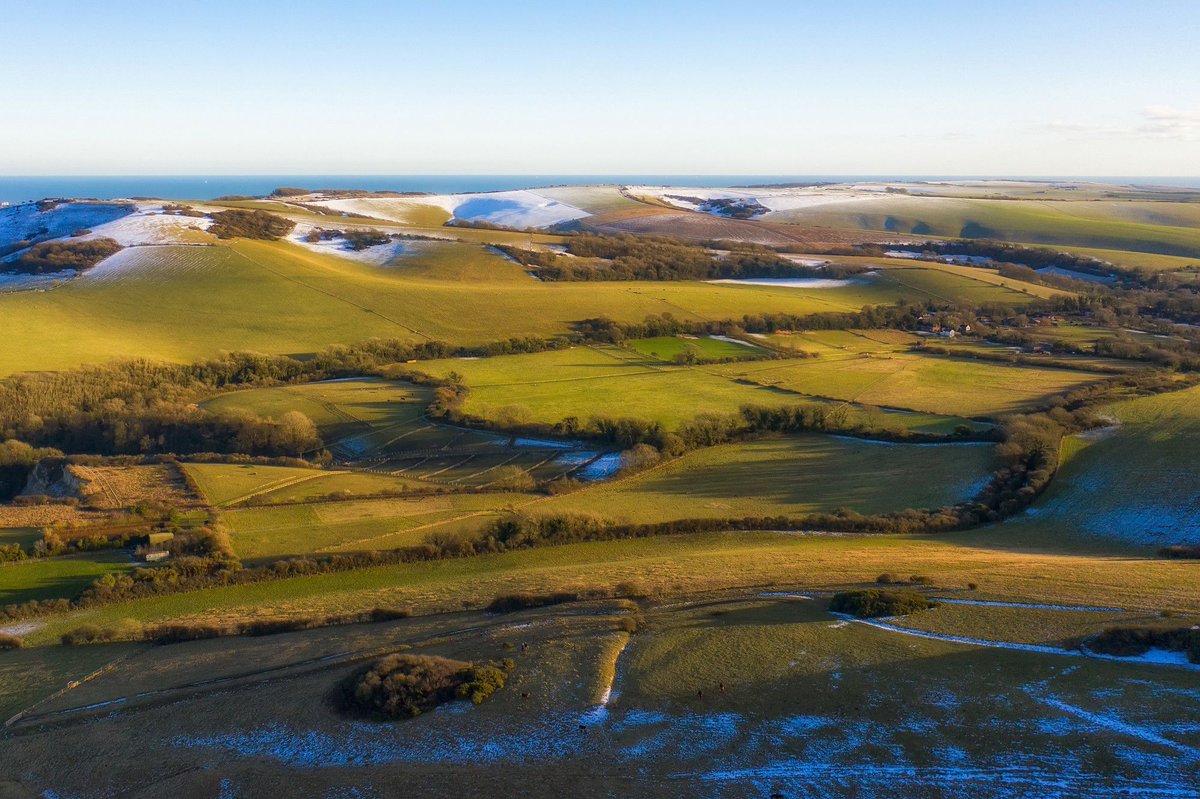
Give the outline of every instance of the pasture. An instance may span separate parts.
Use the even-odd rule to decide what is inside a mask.
[[[514,336],[563,334],[578,320],[604,315],[630,322],[667,312],[692,320],[737,318],[745,313],[847,311],[901,299],[952,298],[1022,302],[1026,294],[976,279],[933,270],[907,269],[899,279],[885,272],[867,281],[841,288],[803,289],[682,282],[542,283],[528,276],[523,269],[483,245],[460,242],[434,243],[384,268],[310,250],[290,243],[240,240],[215,246],[154,246],[127,249],[89,275],[51,290],[0,294],[0,335],[10,344],[0,355],[0,374],[103,362],[116,358],[142,357],[187,362],[233,349],[297,355],[375,337],[417,341],[435,338],[467,346]]]
[[[951,359],[908,352],[902,344],[881,343],[864,334],[834,331],[776,338],[803,350],[821,353],[819,358],[778,360],[685,367],[641,357],[611,346],[577,347],[561,351],[473,360],[454,359],[419,363],[416,369],[440,376],[458,371],[471,389],[465,411],[487,417],[505,416],[550,424],[571,415],[583,420],[593,415],[632,416],[655,419],[672,428],[704,412],[728,412],[743,404],[792,405],[821,399],[921,413],[925,416],[872,411],[880,424],[927,430],[930,415],[955,418],[993,416],[1042,404],[1054,395],[1101,378],[1096,373],[1012,366],[982,361]],[[675,401],[677,396],[688,396],[687,405]]]
[[[994,465],[991,445],[897,445],[823,435],[803,435],[764,439],[698,450],[650,471],[608,484],[601,484],[540,504],[535,512],[551,514],[567,511],[587,511],[633,523],[656,522],[680,518],[721,518],[764,517],[833,511],[843,508],[866,514],[951,504],[971,497],[985,482]]]
[[[1196,693],[1190,673],[1151,665],[1091,660],[1054,647],[1032,652],[938,640],[836,619],[818,598],[763,596],[742,590],[669,603],[596,601],[498,617],[464,610],[379,624],[306,631],[262,639],[202,641],[149,649],[98,647],[113,662],[109,671],[32,709],[15,723],[21,740],[19,765],[12,746],[1,751],[0,764],[40,790],[70,791],[85,782],[115,793],[139,788],[149,781],[120,742],[138,736],[137,758],[153,757],[168,775],[154,779],[157,790],[187,771],[189,786],[256,792],[285,776],[292,789],[318,794],[332,788],[422,791],[447,785],[548,797],[570,791],[580,780],[623,779],[628,796],[659,796],[665,782],[680,796],[760,796],[763,788],[806,795],[844,779],[874,791],[933,796],[968,785],[975,796],[996,799],[1052,782],[1075,796],[1100,799],[1117,784],[1127,796],[1187,795],[1194,775]],[[405,722],[362,722],[338,716],[323,698],[362,663],[391,651],[466,659],[513,658],[512,683],[484,705],[454,704]],[[80,769],[61,769],[61,750],[78,745]],[[636,613],[644,619],[643,631],[631,636],[619,624]],[[94,669],[92,662],[58,663],[57,671]],[[10,706],[27,708],[25,696],[10,696]],[[216,765],[197,771],[189,766],[200,759]],[[945,606],[910,618],[934,618]],[[37,655],[21,652],[15,658],[34,663]]]
[[[1117,403],[1102,409],[1116,420],[1113,427],[1077,436],[1066,443],[1064,464],[1048,491],[1023,518],[1008,523],[1015,533],[1041,536],[1046,540],[1079,538],[1118,549],[1200,543],[1200,473],[1195,467],[1195,454],[1200,446],[1200,389],[1194,389]]]
[[[1129,251],[1163,255],[1194,257],[1200,255],[1200,233],[1196,228],[1197,211],[1193,204],[1179,203],[1108,201],[1091,202],[969,199],[905,196],[891,196],[884,198],[822,205],[771,214],[770,219],[800,224],[938,237],[990,238],[1041,245],[1054,245]]]

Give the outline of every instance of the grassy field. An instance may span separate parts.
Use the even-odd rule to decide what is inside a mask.
[[[876,793],[920,797],[1033,795],[1050,783],[1066,795],[1100,799],[1116,785],[1129,797],[1190,795],[1198,701],[1191,674],[1170,669],[982,647],[915,637],[834,619],[822,601],[752,595],[698,597],[683,603],[642,602],[643,629],[632,637],[617,627],[631,606],[610,601],[536,610],[505,617],[466,612],[290,634],[146,648],[96,647],[96,661],[46,663],[53,674],[85,673],[102,657],[113,659],[108,672],[38,706],[16,724],[12,745],[0,750],[0,765],[32,789],[76,796],[83,786],[115,795],[143,790],[149,781],[133,764],[151,756],[162,768],[149,787],[214,796],[220,790],[259,795],[287,780],[289,789],[304,795],[427,793],[443,790],[550,798],[619,780],[623,797],[661,797],[663,786],[688,799],[715,795],[821,795],[845,783]],[[515,665],[508,686],[477,708],[461,702],[401,723],[373,723],[340,717],[323,698],[366,660],[396,651],[472,660],[511,657]],[[78,768],[62,768],[61,752],[79,750]],[[11,660],[28,665],[46,662],[36,653],[20,652]],[[0,700],[25,709],[28,697],[10,694]],[[138,739],[136,753],[121,743]]]
[[[644,356],[664,361],[670,361],[689,352],[693,353],[700,359],[740,358],[763,353],[762,348],[706,337],[669,336],[643,339],[636,339],[625,342],[625,346]]]
[[[229,527],[235,550],[239,557],[249,560],[320,552],[393,548],[421,543],[429,526],[444,522],[458,522],[438,528],[458,530],[481,526],[503,509],[526,503],[536,497],[524,494],[487,493],[483,494],[451,494],[423,497],[375,499],[232,509],[222,514]]]
[[[481,245],[455,242],[423,246],[418,253],[381,268],[284,243],[241,241],[213,247],[160,246],[131,249],[118,255],[120,269],[109,270],[107,279],[89,276],[50,291],[0,294],[0,333],[9,344],[0,355],[0,375],[28,369],[60,368],[119,357],[146,357],[185,362],[236,348],[294,355],[377,336],[415,341],[432,338],[469,345],[519,335],[561,334],[576,320],[605,315],[624,321],[641,321],[646,315],[670,312],[682,318],[701,320],[738,317],[745,313],[845,311],[896,300],[951,297],[1021,301],[1027,295],[978,280],[934,270],[909,269],[900,280],[887,272],[861,285],[816,290],[692,283],[539,283],[514,264]],[[70,328],[71,337],[56,334]]]
[[[74,596],[96,579],[105,574],[120,572],[132,568],[132,562],[128,552],[116,551],[83,554],[0,564],[0,604],[9,604],[35,600]]]
[[[883,199],[822,205],[774,215],[770,218],[804,224],[932,236],[990,238],[1044,245],[1056,245],[1129,251],[1189,257],[1200,255],[1200,232],[1196,228],[1196,205],[1187,204],[1119,202],[1022,201],[934,198],[894,196]]]
[[[917,507],[936,507],[969,498],[994,467],[990,445],[913,446],[883,444],[830,436],[809,435],[765,439],[696,451],[648,473],[550,500],[538,506],[538,512],[587,511],[631,522],[653,522],[679,518],[765,516],[831,511],[844,507],[867,514]]]
[[[1200,446],[1200,389],[1196,389],[1122,402],[1104,409],[1120,423],[1117,427],[1076,437],[1068,443],[1064,465],[1049,490],[1024,519],[1010,523],[1052,539],[1074,535],[1121,544],[1156,546],[1200,542],[1200,474],[1195,467],[1195,454]]]
[[[323,483],[335,473],[315,469],[257,465],[210,463],[212,464],[187,464],[182,466],[196,482],[207,501],[214,505],[232,505],[279,489],[283,489],[319,478]]]
[[[563,351],[472,360],[457,359],[420,363],[417,368],[435,375],[462,374],[471,390],[465,410],[483,416],[506,414],[552,423],[568,416],[631,415],[656,419],[672,427],[703,412],[728,412],[742,404],[791,405],[818,398],[914,411],[946,417],[990,416],[1040,404],[1051,396],[1101,377],[1093,373],[1011,366],[980,361],[949,359],[906,352],[902,345],[882,344],[849,332],[836,331],[778,338],[801,349],[822,353],[821,357],[689,367],[667,365],[612,347],[578,347]],[[937,429],[940,424],[927,417],[899,413],[876,415],[878,423],[918,429]],[[688,396],[686,405],[677,401],[678,396]]]
[[[33,643],[53,641],[62,632],[85,622],[110,625],[127,618],[147,622],[178,618],[238,618],[308,612],[338,612],[367,609],[382,604],[412,605],[425,611],[459,609],[463,602],[485,603],[498,594],[520,590],[545,591],[638,582],[655,591],[693,592],[749,586],[773,586],[814,590],[840,590],[848,586],[871,585],[881,572],[929,575],[942,588],[964,588],[970,581],[979,585],[972,598],[1012,601],[1115,606],[1148,611],[1167,609],[1200,613],[1200,583],[1194,579],[1195,563],[1069,552],[1070,545],[1042,539],[1041,548],[1022,542],[1020,551],[998,548],[994,529],[989,536],[900,537],[806,536],[765,533],[731,533],[580,544],[465,559],[310,576],[137,600],[50,618],[46,626],[29,637]]]

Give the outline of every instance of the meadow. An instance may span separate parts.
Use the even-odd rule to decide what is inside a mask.
[[[680,796],[743,795],[761,785],[805,795],[844,780],[874,790],[933,796],[961,785],[967,773],[975,795],[992,799],[1052,783],[1079,797],[1101,797],[1116,784],[1130,796],[1188,795],[1196,698],[1190,675],[1139,664],[1096,661],[1050,652],[1020,652],[926,639],[835,619],[814,599],[715,594],[682,603],[600,601],[499,617],[463,611],[381,624],[230,641],[206,641],[149,649],[97,647],[114,660],[108,671],[16,720],[22,743],[21,774],[30,784],[68,790],[86,783],[113,792],[177,785],[255,792],[285,775],[292,788],[310,793],[359,785],[425,791],[451,783],[539,797],[561,795],[581,780],[620,780],[626,796],[657,796],[665,781]],[[321,698],[363,662],[393,651],[465,659],[512,658],[512,684],[478,708],[460,702],[397,725],[351,721],[336,715]],[[137,729],[140,757],[153,756],[166,774],[151,778],[136,768],[112,768],[134,757],[110,742],[124,740]],[[72,769],[58,766],[60,747],[96,736],[105,734]],[[220,759],[219,771],[179,776],[197,756]],[[619,623],[637,615],[645,628],[632,636]],[[92,775],[100,757],[110,766]],[[1021,769],[1003,767],[1020,756]],[[1152,701],[1165,692],[1173,701]]]
[[[1200,526],[1200,474],[1195,467],[1195,454],[1200,446],[1200,389],[1193,389],[1116,403],[1102,409],[1113,418],[1113,427],[1075,436],[1065,443],[1063,467],[1046,494],[1023,518],[1010,523],[1016,534],[1039,534],[1049,540],[1071,536],[1142,548],[1185,543]]]
[[[422,362],[413,368],[442,377],[456,371],[471,389],[464,411],[483,416],[507,415],[550,424],[570,415],[583,419],[593,415],[638,415],[674,427],[702,412],[728,412],[742,404],[793,405],[819,398],[915,412],[926,415],[886,414],[886,423],[913,429],[937,429],[928,416],[955,417],[951,429],[965,417],[993,416],[1042,404],[1054,395],[1101,378],[1098,374],[1081,371],[1044,369],[938,357],[908,351],[904,344],[881,343],[865,335],[834,331],[783,337],[785,346],[821,354],[818,358],[775,360],[687,367],[670,365],[611,346],[583,346],[561,351],[473,360],[456,359]],[[686,406],[674,400],[680,394],[689,397]]]
[[[910,507],[938,507],[970,498],[992,472],[994,456],[990,445],[898,445],[821,435],[805,435],[763,439],[699,450],[648,472],[608,485],[599,485],[538,505],[537,513],[557,513],[565,510],[591,512],[635,523],[666,521],[670,519],[710,517],[727,518],[791,515],[847,509],[867,514],[898,510]]]
[[[1077,202],[1048,200],[991,200],[901,196],[818,206],[772,214],[771,219],[795,223],[941,237],[989,238],[1040,245],[1056,245],[1127,251],[1194,258],[1200,254],[1200,233],[1196,229],[1198,213],[1193,205],[1185,203],[1110,201]]]
[[[240,240],[215,246],[164,246],[132,248],[119,254],[120,268],[103,280],[90,275],[50,290],[0,294],[0,335],[10,344],[0,355],[0,375],[31,369],[56,369],[119,358],[142,357],[185,362],[236,349],[299,355],[339,343],[348,344],[374,337],[416,341],[435,339],[468,346],[515,336],[565,334],[576,321],[602,315],[631,323],[662,312],[697,321],[737,318],[746,313],[852,311],[868,304],[889,304],[900,299],[1025,301],[1029,295],[978,279],[934,269],[913,268],[880,272],[878,277],[841,288],[815,289],[719,285],[691,282],[541,283],[485,245],[463,242],[421,242],[417,252],[380,267],[309,250],[290,243]]]

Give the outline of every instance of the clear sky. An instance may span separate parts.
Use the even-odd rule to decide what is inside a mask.
[[[1196,0],[750,0],[483,1],[250,0],[209,2],[0,0],[0,175],[58,174],[488,173],[1200,175],[1200,3]]]

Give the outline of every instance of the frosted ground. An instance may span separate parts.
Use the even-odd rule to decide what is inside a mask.
[[[399,198],[372,197],[326,200],[318,200],[317,204],[339,211],[362,214],[370,217],[400,222],[411,221],[414,209],[431,207],[443,210],[449,217],[465,221],[477,221],[518,228],[535,227],[548,227],[588,216],[588,212],[532,190],[519,190],[491,193],[434,195]]]
[[[660,186],[628,186],[625,192],[634,197],[647,197],[678,208],[690,210],[701,210],[700,204],[688,198],[704,200],[739,200],[753,202],[768,210],[760,218],[770,219],[773,213],[833,204],[878,200],[887,187],[882,185],[876,186],[840,184],[822,187],[745,189],[735,188],[699,188]],[[904,195],[888,195],[893,198]]]
[[[486,782],[492,795],[510,795],[528,785],[533,795],[587,795],[618,782],[622,796],[759,797],[769,796],[991,799],[1020,796],[1066,799],[1200,797],[1200,691],[1193,673],[1154,663],[1112,663],[1042,647],[1000,649],[838,620],[816,599],[789,594],[670,604],[647,610],[650,624],[636,635],[611,631],[599,606],[533,611],[504,617],[472,615],[441,623],[432,618],[285,635],[268,642],[237,641],[244,650],[197,668],[195,661],[216,651],[206,642],[153,649],[123,668],[135,687],[105,675],[43,709],[55,723],[38,731],[21,722],[23,749],[35,753],[89,740],[77,765],[42,767],[36,755],[17,767],[28,781],[59,796],[87,797],[117,794],[150,778],[120,764],[151,758],[165,775],[187,772],[192,786],[209,779],[222,790],[187,795],[251,797],[285,777],[300,796],[394,796],[399,779],[412,794],[427,784],[468,796]],[[456,702],[409,721],[376,723],[338,716],[321,697],[356,663],[357,647],[395,646],[402,642],[452,655],[501,652],[518,660],[513,683],[481,707]],[[210,681],[175,690],[170,664]],[[238,684],[245,669],[251,651],[263,658],[253,682]],[[135,754],[125,744],[133,735],[140,742]],[[305,671],[287,672],[279,657]]]

